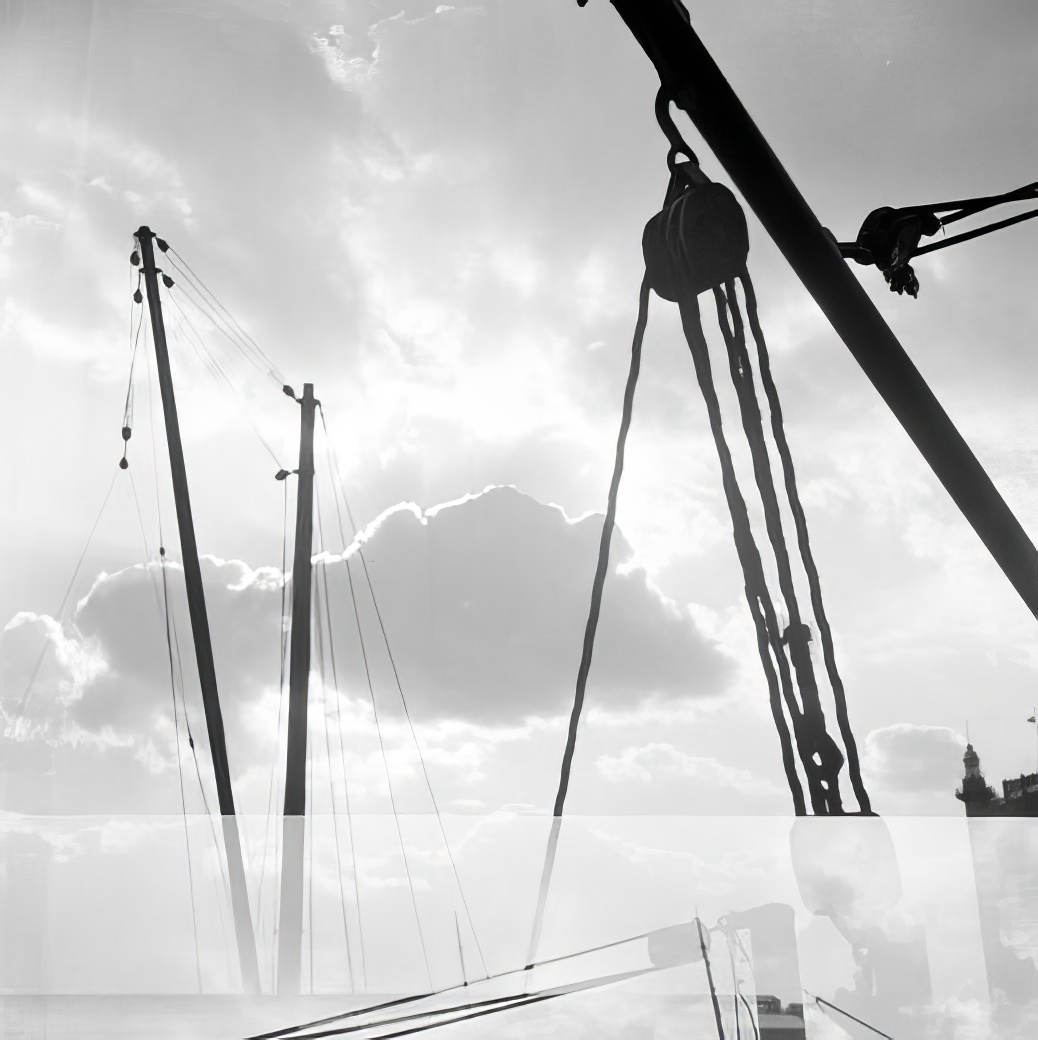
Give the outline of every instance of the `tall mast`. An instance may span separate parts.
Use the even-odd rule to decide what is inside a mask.
[[[613,5],[655,66],[665,89],[689,117],[815,301],[1033,614],[1038,618],[1038,552],[1021,526],[895,336],[843,260],[832,236],[823,228],[691,26],[688,13],[678,0],[612,0]]]
[[[213,654],[188,488],[186,471],[168,354],[153,246],[154,233],[145,225],[136,231],[148,300],[168,446],[188,604],[198,672],[222,821],[236,939],[243,987],[250,994],[260,993],[258,961],[243,860],[230,776],[222,715],[218,692]]]
[[[314,477],[313,444],[316,405],[312,384],[306,382],[300,399],[301,419],[294,555],[289,680],[289,703],[283,832],[277,987],[278,993],[292,994],[300,992],[305,832],[308,687],[310,665],[313,489]]]

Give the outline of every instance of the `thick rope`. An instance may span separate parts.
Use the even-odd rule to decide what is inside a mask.
[[[624,395],[622,419],[618,437],[613,472],[608,495],[606,512],[601,535],[598,562],[593,584],[590,609],[587,621],[567,739],[553,815],[559,818],[562,814],[567,794],[578,729],[592,657],[609,557],[611,538],[614,526],[619,485],[623,470],[626,442],[632,418],[634,396],[640,369],[642,346],[647,323],[650,286],[646,277],[642,283],[639,295],[639,310],[633,342],[630,367]]]
[[[781,517],[780,508],[753,379],[753,371],[746,348],[744,328],[733,281],[714,288],[714,294],[720,327],[727,349],[730,370],[737,395],[744,430],[750,450],[754,475],[764,510],[766,528],[776,561],[780,587],[789,617],[790,655],[800,695],[804,719],[794,729],[798,750],[806,773],[815,814],[842,814],[842,806],[838,791],[838,772],[844,758],[836,748],[836,756],[818,735],[825,732],[824,719],[810,656],[804,643],[794,647],[793,640],[801,638],[802,624]],[[816,751],[820,756],[820,764],[813,761]],[[729,326],[728,311],[733,321]]]
[[[620,481],[623,471],[626,443],[632,419],[634,396],[640,370],[642,349],[648,317],[650,287],[647,274],[643,279],[639,293],[639,310],[632,345],[630,366],[624,394],[622,415],[600,544],[573,703],[553,814],[553,821],[545,856],[526,965],[533,966],[539,942],[561,827],[561,818],[567,796],[578,730],[592,658],[609,558]]]
[[[729,508],[737,553],[743,571],[747,596],[758,634],[758,646],[770,687],[772,679],[771,654],[778,666],[778,685],[797,734],[801,719],[801,713],[794,694],[788,663],[782,649],[778,623],[765,579],[761,559],[753,537],[746,505],[738,484],[730,451],[724,435],[720,407],[713,383],[708,349],[701,327],[698,300],[690,294],[679,301],[681,320],[707,410],[711,429],[722,471],[722,482]],[[806,815],[803,793],[793,760],[792,744],[773,691],[772,708],[782,747],[783,764],[797,815]]]
[[[817,625],[827,674],[833,691],[838,724],[846,752],[849,777],[861,812],[871,814],[871,804],[862,779],[857,748],[849,720],[845,690],[836,662],[832,633],[824,606],[819,575],[814,559],[805,515],[798,491],[794,466],[784,426],[781,405],[771,371],[769,354],[758,316],[756,299],[751,279],[746,270],[739,275],[745,295],[748,321],[756,346],[760,376],[771,414],[771,428],[781,462],[787,496],[793,517],[801,557],[809,585],[812,608]]]

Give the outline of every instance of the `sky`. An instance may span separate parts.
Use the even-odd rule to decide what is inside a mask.
[[[3,662],[0,811],[51,816],[199,813],[214,797],[190,652],[174,519],[145,329],[134,362],[133,231],[146,223],[176,250],[167,320],[237,802],[250,815],[276,803],[284,732],[279,711],[282,552],[295,484],[272,476],[295,465],[298,411],[279,387],[313,382],[328,425],[317,424],[318,582],[335,635],[314,654],[312,738],[315,811],[341,810],[343,765],[357,813],[387,813],[391,798],[400,812],[453,814],[548,813],[553,802],[593,574],[642,273],[641,231],[666,191],[666,143],[653,118],[654,71],[609,3],[275,2],[43,2],[10,2],[0,17],[0,331],[7,504],[1,520]],[[954,794],[968,732],[993,783],[1036,767],[1034,620],[750,213],[750,260],[868,789],[883,816],[961,816]],[[787,816],[791,810],[703,405],[673,307],[653,298],[612,556],[567,810],[578,816]],[[1034,12],[1029,3],[689,3],[693,25],[820,220],[848,240],[871,208],[1003,192],[1034,180],[1036,164]],[[919,300],[890,295],[875,269],[853,269],[1027,531],[1038,538],[1034,459],[1037,302],[1027,273],[1035,227],[1027,223],[919,261]],[[179,693],[202,752],[198,777],[173,713],[157,548],[161,540],[185,672]],[[270,360],[255,366],[211,325],[186,263]],[[135,401],[127,471],[117,470],[128,382]],[[711,179],[727,175],[682,122]],[[739,418],[729,399],[724,416],[732,442]],[[213,378],[199,340],[227,378]]]

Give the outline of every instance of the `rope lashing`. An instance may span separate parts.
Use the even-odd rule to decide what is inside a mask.
[[[1038,198],[1038,181],[1001,195],[907,207],[879,207],[867,215],[854,242],[837,243],[842,256],[864,265],[874,265],[882,271],[891,291],[916,297],[919,290],[919,281],[908,261],[913,258],[975,238],[1037,216],[1038,210],[1033,210],[921,247],[919,243],[922,237],[934,235],[952,222],[971,216],[997,205]]]

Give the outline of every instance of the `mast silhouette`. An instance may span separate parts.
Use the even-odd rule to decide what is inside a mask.
[[[260,993],[258,960],[233,793],[207,613],[195,534],[176,404],[169,361],[153,245],[154,233],[145,225],[136,232],[149,307],[164,417],[193,641],[222,823],[236,941],[243,987],[248,994]],[[159,239],[161,250],[166,245]]]
[[[305,831],[308,688],[310,665],[311,631],[312,529],[314,472],[313,445],[316,405],[312,384],[305,383],[302,398],[295,398],[301,406],[300,437],[294,555],[292,575],[292,615],[290,645],[289,698],[281,880],[280,914],[278,938],[277,992],[296,995],[300,990],[302,940]],[[285,387],[286,394],[295,397],[290,387]]]

